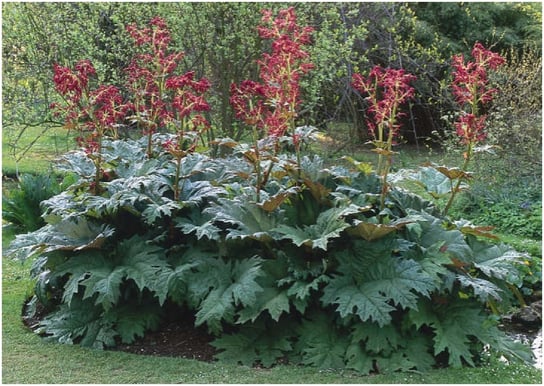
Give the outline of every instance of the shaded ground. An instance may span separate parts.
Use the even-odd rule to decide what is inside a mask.
[[[122,351],[136,354],[162,356],[179,357],[204,361],[212,361],[217,350],[209,344],[214,338],[208,334],[205,328],[195,328],[192,320],[184,319],[185,320],[168,323],[156,332],[147,332],[143,338],[139,338],[133,343],[129,345],[123,344],[118,345],[114,350]]]

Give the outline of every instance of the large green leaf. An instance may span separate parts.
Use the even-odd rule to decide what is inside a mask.
[[[489,322],[488,317],[478,303],[472,300],[451,299],[447,303],[438,305],[427,302],[421,302],[417,310],[410,310],[409,317],[417,328],[424,325],[432,328],[434,332],[433,345],[435,356],[446,351],[449,356],[449,364],[455,367],[461,367],[465,362],[474,367],[474,354],[471,350],[471,344],[475,337],[481,341],[482,348],[484,343],[488,343],[489,337],[494,334],[492,330],[493,326]]]
[[[382,327],[391,321],[391,312],[395,310],[395,304],[403,308],[417,308],[417,301],[420,296],[427,296],[436,287],[433,278],[422,270],[421,266],[416,261],[403,259],[395,260],[384,255],[383,260],[368,266],[366,271],[357,283],[352,276],[347,273],[343,276],[335,275],[324,289],[324,294],[321,300],[325,305],[336,304],[336,309],[342,318],[352,315],[358,315],[362,321],[374,320]]]
[[[283,313],[289,313],[290,307],[289,297],[287,295],[287,290],[274,287],[265,287],[257,296],[255,303],[242,308],[238,313],[239,317],[237,323],[244,323],[250,320],[253,322],[260,316],[262,312],[267,311],[274,321],[278,321],[280,317]]]
[[[342,318],[346,318],[352,315],[356,315],[363,321],[372,320],[383,326],[391,322],[391,317],[390,313],[396,309],[388,303],[390,299],[383,295],[377,290],[367,286],[357,286],[350,277],[337,277],[332,279],[324,289],[324,293],[321,299],[324,305],[329,305],[336,304],[336,310]]]
[[[358,342],[351,342],[347,348],[345,356],[346,360],[346,367],[357,371],[363,374],[368,374],[375,369],[374,365],[376,358],[375,356],[371,355],[364,349],[364,345],[357,341]]]
[[[211,331],[216,333],[221,331],[221,319],[233,322],[236,306],[253,307],[257,299],[257,294],[263,291],[256,279],[264,274],[261,268],[261,259],[254,257],[253,258],[226,262],[219,258],[207,258],[197,268],[199,272],[193,276],[193,280],[189,284],[189,289],[196,298],[202,299],[199,305],[195,323],[197,326],[206,323]]]
[[[448,284],[453,282],[455,274],[448,267],[452,262],[451,257],[446,253],[442,251],[442,243],[436,243],[428,248],[424,248],[419,245],[414,246],[402,255],[407,259],[411,259],[418,262],[421,268],[435,284],[435,289],[438,290],[448,288]]]
[[[214,222],[222,222],[234,226],[227,228],[227,239],[241,239],[250,238],[258,240],[269,240],[273,239],[271,233],[277,226],[280,220],[278,212],[267,212],[256,204],[252,202],[243,201],[243,196],[233,200],[225,199],[219,199],[219,204],[209,208],[205,211],[212,215]]]
[[[504,244],[489,244],[471,237],[469,243],[474,252],[474,266],[489,277],[507,280],[511,283],[516,283],[520,280],[519,276],[520,274],[517,265],[528,258],[528,254],[515,251],[510,247]]]
[[[128,304],[111,309],[107,312],[104,318],[113,322],[122,342],[126,344],[132,344],[137,337],[143,337],[146,331],[158,328],[161,318],[161,310],[156,303],[154,304]]]
[[[389,235],[373,242],[368,241],[358,238],[347,246],[349,248],[341,248],[337,251],[331,251],[331,257],[338,261],[338,266],[337,271],[345,275],[352,276],[357,283],[363,283],[367,278],[368,270],[374,265],[385,259],[389,261],[393,251],[398,249],[398,242],[393,235]]]
[[[174,211],[176,211],[180,207],[178,203],[174,201],[167,198],[162,198],[160,202],[150,202],[145,209],[141,214],[144,219],[146,223],[152,225],[158,220],[164,217],[171,217]]]
[[[221,320],[225,320],[227,322],[233,322],[235,311],[232,300],[232,294],[223,287],[219,287],[212,290],[209,293],[199,306],[199,310],[196,314],[195,326],[199,326],[205,323],[207,324],[209,330],[213,333],[219,333],[222,329]]]
[[[420,215],[426,220],[419,222],[421,230],[419,237],[415,240],[421,247],[428,248],[437,245],[441,245],[440,250],[451,257],[457,259],[462,262],[472,262],[474,258],[473,250],[468,244],[463,233],[456,229],[447,229],[444,227],[443,220],[424,213]]]
[[[351,333],[352,342],[364,343],[365,349],[373,353],[388,356],[398,348],[402,340],[402,338],[394,325],[390,324],[384,326],[380,326],[376,323],[364,322],[355,325]]]
[[[297,351],[301,353],[302,363],[325,369],[345,368],[345,356],[349,343],[348,337],[339,333],[336,328],[331,318],[327,317],[325,313],[315,314],[303,321],[298,330],[298,341],[296,344]]]
[[[213,218],[211,214],[202,211],[198,209],[194,209],[187,216],[181,217],[176,217],[175,220],[176,228],[179,228],[185,234],[189,234],[194,232],[198,240],[205,238],[216,241],[220,240],[220,228],[213,224]]]
[[[100,249],[106,240],[114,233],[114,229],[106,225],[98,225],[88,220],[84,217],[68,217],[54,224],[49,224],[34,232],[22,235],[17,235],[16,239],[11,243],[9,249],[6,251],[7,255],[24,260],[38,253],[46,253],[56,251],[73,251],[75,252],[92,249]]]
[[[465,179],[469,178],[470,174],[456,168],[449,168],[438,166],[423,166],[412,177],[417,183],[424,187],[427,192],[434,198],[439,198],[444,197],[450,194],[454,188],[454,183],[458,178]],[[462,183],[459,189],[464,189],[468,186],[464,183]]]
[[[179,199],[184,206],[195,206],[201,204],[207,200],[214,200],[220,197],[226,193],[226,190],[222,187],[213,185],[208,181],[193,181],[189,179],[183,179],[179,181]]]
[[[402,347],[398,353],[403,355],[402,366],[387,366],[393,371],[412,371],[415,369],[418,371],[423,372],[431,370],[435,363],[435,359],[432,354],[432,339],[427,335],[418,332],[411,336],[404,335],[402,339]],[[384,371],[388,370],[380,360],[381,368]]]
[[[468,275],[460,274],[456,277],[462,287],[473,291],[475,297],[479,299],[483,303],[493,299],[498,301],[502,300],[501,292],[503,291],[490,281],[483,279],[472,277]]]
[[[84,254],[73,257],[57,267],[56,276],[70,275],[64,290],[63,301],[70,304],[74,294],[76,294],[80,285],[84,288],[83,300],[96,296],[95,304],[100,304],[107,310],[117,303],[121,295],[120,288],[124,280],[132,279],[140,290],[147,288],[154,292],[157,284],[159,275],[163,270],[168,268],[162,248],[149,245],[144,240],[136,236],[120,243],[111,256],[106,256],[97,253],[91,254]]]
[[[92,160],[90,159],[84,151],[73,151],[66,153],[56,162],[55,167],[57,170],[71,173],[75,173],[82,177],[86,179],[90,179],[94,177],[96,169],[96,167]]]
[[[101,349],[105,347],[116,345],[114,339],[116,333],[113,328],[113,324],[103,319],[101,309],[93,305],[92,301],[76,298],[70,306],[66,304],[62,304],[58,310],[46,316],[41,322],[36,332],[45,334],[60,343],[72,344],[79,338],[81,345]]]
[[[424,199],[420,196],[401,189],[396,189],[392,188],[389,193],[388,198],[393,201],[401,212],[402,217],[407,216],[413,212],[425,212],[435,216],[439,216],[439,211],[435,204],[430,201]]]
[[[147,288],[154,292],[157,279],[162,270],[168,267],[165,257],[165,252],[163,248],[150,244],[144,239],[134,235],[132,238],[121,242],[117,249],[115,258],[121,258],[121,265],[125,273],[125,277],[134,281],[140,290]]]
[[[350,226],[341,218],[345,211],[343,208],[333,208],[319,214],[316,224],[309,225],[305,225],[301,228],[288,226],[289,225],[281,224],[273,230],[282,235],[284,239],[291,239],[296,246],[300,246],[304,245],[315,249],[319,248],[326,251],[329,240],[340,237],[342,231]]]
[[[65,275],[69,275],[68,279],[65,284],[62,300],[66,304],[70,305],[74,295],[78,293],[80,282],[88,278],[91,274],[91,272],[96,273],[97,278],[107,277],[111,273],[114,268],[114,264],[112,260],[105,257],[102,253],[95,251],[89,251],[77,255],[57,266],[54,272],[50,276],[50,278],[61,277]],[[119,297],[119,292],[116,287],[115,292],[112,296]],[[85,298],[92,296],[90,292]]]
[[[292,349],[291,343],[289,338],[293,335],[292,328],[281,323],[268,326],[262,322],[242,326],[240,332],[229,335],[224,335],[216,339],[212,343],[213,346],[223,351],[215,355],[216,358],[230,362],[240,363],[244,365],[251,366],[258,362],[265,367],[270,367],[280,358]]]
[[[191,277],[192,270],[200,264],[196,261],[184,262],[174,268],[165,268],[161,269],[156,278],[156,282],[153,286],[155,295],[157,296],[159,303],[162,307],[168,296],[178,303],[183,303],[187,291],[188,283]]]
[[[455,367],[461,367],[463,364],[463,360],[470,365],[474,367],[473,355],[470,351],[470,338],[471,332],[469,327],[474,325],[474,320],[479,321],[483,325],[485,318],[482,318],[480,308],[470,308],[466,307],[461,314],[454,308],[449,309],[448,315],[440,320],[440,322],[433,325],[435,333],[434,343],[435,356],[444,351],[447,351],[449,355],[449,364]]]
[[[401,219],[401,220],[393,222],[389,224],[382,224],[355,220],[354,225],[347,231],[351,235],[355,235],[363,238],[368,241],[372,241],[384,237],[389,234],[401,229],[406,225],[411,223],[413,221],[409,220]]]
[[[115,174],[122,178],[127,178],[135,176],[141,176],[148,175],[157,172],[160,161],[154,158],[148,159],[139,142],[128,139],[124,140],[104,140],[102,146],[102,156],[104,161],[113,166]]]

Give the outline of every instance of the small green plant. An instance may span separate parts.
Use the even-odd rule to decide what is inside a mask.
[[[25,174],[20,176],[17,189],[6,191],[2,198],[2,216],[3,220],[13,224],[17,227],[20,232],[34,231],[46,224],[42,217],[41,202],[59,193],[63,189],[54,175],[46,174],[39,174],[37,175]]]

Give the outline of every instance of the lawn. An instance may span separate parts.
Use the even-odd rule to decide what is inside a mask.
[[[73,134],[61,127],[52,127],[46,128],[39,126],[19,127],[9,126],[2,129],[2,175],[9,176],[15,175],[17,170],[20,173],[27,173],[46,172],[50,171],[50,161],[54,159],[63,153],[74,148]]]
[[[2,265],[2,383],[9,383],[183,383],[374,383],[381,384],[412,383],[541,383],[542,375],[539,369],[520,364],[505,364],[491,357],[488,363],[479,368],[437,369],[423,374],[415,372],[384,375],[362,376],[350,371],[326,371],[304,367],[283,365],[267,369],[259,369],[223,363],[209,363],[178,358],[149,357],[119,352],[94,350],[73,346],[48,343],[23,326],[20,315],[23,303],[32,291],[32,282],[28,279],[29,261],[24,264],[3,258]],[[55,156],[50,136],[45,136],[39,141],[36,156],[28,157],[28,163],[19,163],[19,170],[24,172],[49,170],[48,160]],[[15,235],[9,226],[3,226],[2,243],[4,248]],[[411,155],[401,161],[403,165],[417,163],[417,156]],[[3,163],[8,158],[4,152]],[[5,164],[2,171],[6,173]],[[7,171],[11,167],[8,162]]]

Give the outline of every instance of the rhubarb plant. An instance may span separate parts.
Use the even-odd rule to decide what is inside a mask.
[[[34,297],[26,306],[26,314],[44,315],[36,325],[36,332],[56,341],[100,348],[133,342],[182,310],[193,314],[197,326],[205,326],[214,337],[218,360],[269,367],[281,360],[324,368],[347,368],[362,372],[425,371],[436,365],[475,365],[482,358],[484,346],[510,357],[531,361],[529,348],[511,341],[500,329],[491,310],[505,309],[515,300],[509,289],[522,284],[518,268],[527,256],[491,239],[487,229],[446,217],[432,202],[389,184],[383,171],[377,172],[348,158],[329,165],[317,155],[285,154],[275,145],[265,158],[259,155],[261,140],[279,144],[278,133],[274,131],[250,146],[227,139],[217,141],[217,146],[228,146],[227,155],[215,158],[194,146],[201,129],[189,130],[181,123],[174,134],[158,132],[149,125],[143,139],[101,139],[99,164],[86,149],[65,154],[56,167],[80,177],[72,185],[43,203],[45,227],[16,237],[7,252],[10,257],[33,260],[31,274],[35,281]],[[306,37],[307,29],[298,30],[292,9],[283,12],[271,24]],[[297,102],[295,97],[284,109],[266,110],[254,117],[269,118],[283,111],[292,126]],[[139,110],[139,119],[153,116],[152,110]],[[199,110],[187,105],[190,117],[196,117]],[[99,175],[100,189],[89,189]],[[308,131],[291,127],[291,136]],[[142,40],[152,36],[150,30],[143,30]],[[271,23],[271,13],[265,12],[265,23]]]
[[[175,157],[160,145],[168,135],[154,134],[158,158],[146,159],[147,139],[104,141],[110,174],[116,178],[104,183],[100,196],[80,187],[94,178],[93,173],[82,172],[79,181],[60,194],[44,202],[46,226],[33,233],[18,235],[8,253],[21,259],[33,257],[32,275],[36,278],[35,305],[39,303],[49,312],[36,331],[53,339],[97,347],[110,346],[119,341],[131,342],[147,330],[158,328],[172,306],[192,310],[197,322],[214,334],[219,359],[270,366],[279,358],[320,367],[352,368],[364,372],[398,370],[428,369],[444,356],[450,365],[475,364],[485,344],[509,355],[528,359],[529,352],[520,344],[512,343],[498,328],[496,320],[487,310],[487,304],[502,308],[515,301],[507,287],[519,285],[517,265],[526,257],[503,245],[487,242],[486,234],[468,222],[449,222],[428,200],[392,187],[386,196],[387,221],[380,221],[382,179],[377,174],[362,172],[348,164],[325,167],[318,157],[302,157],[302,184],[288,176],[293,164],[287,159],[277,163],[275,177],[263,189],[258,199],[252,182],[238,175],[243,157],[235,154],[223,160],[196,153],[181,160],[183,181],[177,201],[173,199],[177,170],[167,161]],[[72,172],[83,171],[84,153],[67,153],[63,167],[73,166]]]

